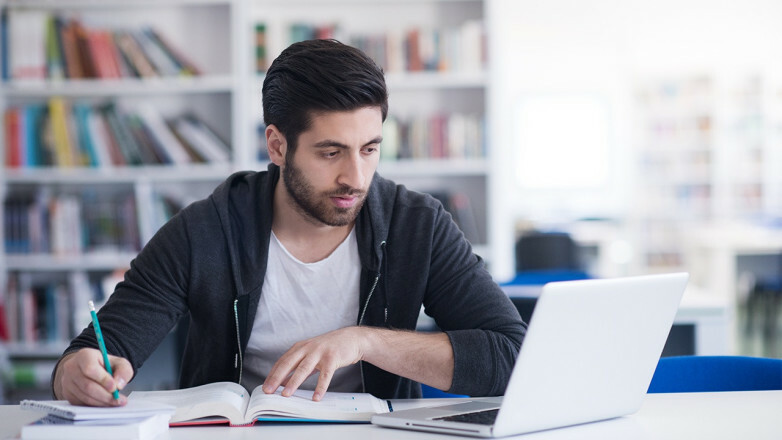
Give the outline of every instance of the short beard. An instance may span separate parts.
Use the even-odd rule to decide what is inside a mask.
[[[292,160],[288,160],[282,174],[282,180],[288,194],[294,202],[296,210],[306,218],[316,221],[329,226],[338,227],[347,226],[356,220],[366,198],[366,192],[347,186],[342,186],[336,190],[318,195],[310,183],[299,169],[295,165]],[[357,203],[352,208],[342,208],[330,205],[327,201],[329,197],[351,195],[359,197]]]

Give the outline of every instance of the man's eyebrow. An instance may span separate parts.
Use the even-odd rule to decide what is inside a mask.
[[[328,139],[317,142],[314,145],[315,148],[326,148],[335,147],[339,148],[348,149],[349,146],[341,142],[329,139]],[[378,136],[365,143],[362,147],[375,144],[380,144],[383,140],[382,136]]]

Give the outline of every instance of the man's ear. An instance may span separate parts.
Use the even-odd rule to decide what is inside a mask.
[[[267,148],[270,159],[273,163],[279,166],[283,166],[287,148],[287,143],[284,135],[278,130],[274,124],[267,126],[265,132]]]

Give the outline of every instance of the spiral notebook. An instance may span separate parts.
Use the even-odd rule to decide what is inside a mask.
[[[39,411],[65,419],[77,421],[88,420],[131,419],[137,419],[161,414],[172,415],[176,408],[170,405],[156,402],[147,401],[129,402],[125,406],[113,407],[97,407],[73,405],[64,400],[23,400],[20,404],[21,408],[25,410]]]

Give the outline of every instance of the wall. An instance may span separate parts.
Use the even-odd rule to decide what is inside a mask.
[[[698,74],[725,76],[756,72],[773,76],[779,71],[778,45],[782,37],[778,19],[782,14],[782,2],[766,0],[726,1],[683,0],[679,1],[603,0],[584,2],[576,0],[555,0],[543,2],[531,0],[496,0],[490,6],[490,27],[493,33],[491,52],[495,65],[491,103],[494,139],[492,145],[499,150],[494,165],[496,183],[493,202],[503,207],[502,219],[494,219],[495,243],[513,243],[513,222],[522,217],[551,224],[585,216],[629,217],[633,215],[633,204],[638,202],[635,192],[636,161],[633,153],[633,83],[641,78]],[[609,105],[610,135],[608,142],[609,175],[603,187],[590,189],[577,187],[534,190],[519,188],[515,182],[513,158],[521,149],[517,115],[519,103],[531,96],[584,96],[599,96]],[[512,267],[512,245],[499,250],[493,271],[500,278],[511,275]],[[552,167],[549,172],[567,179],[566,167]],[[568,130],[568,120],[562,120],[562,130]]]

